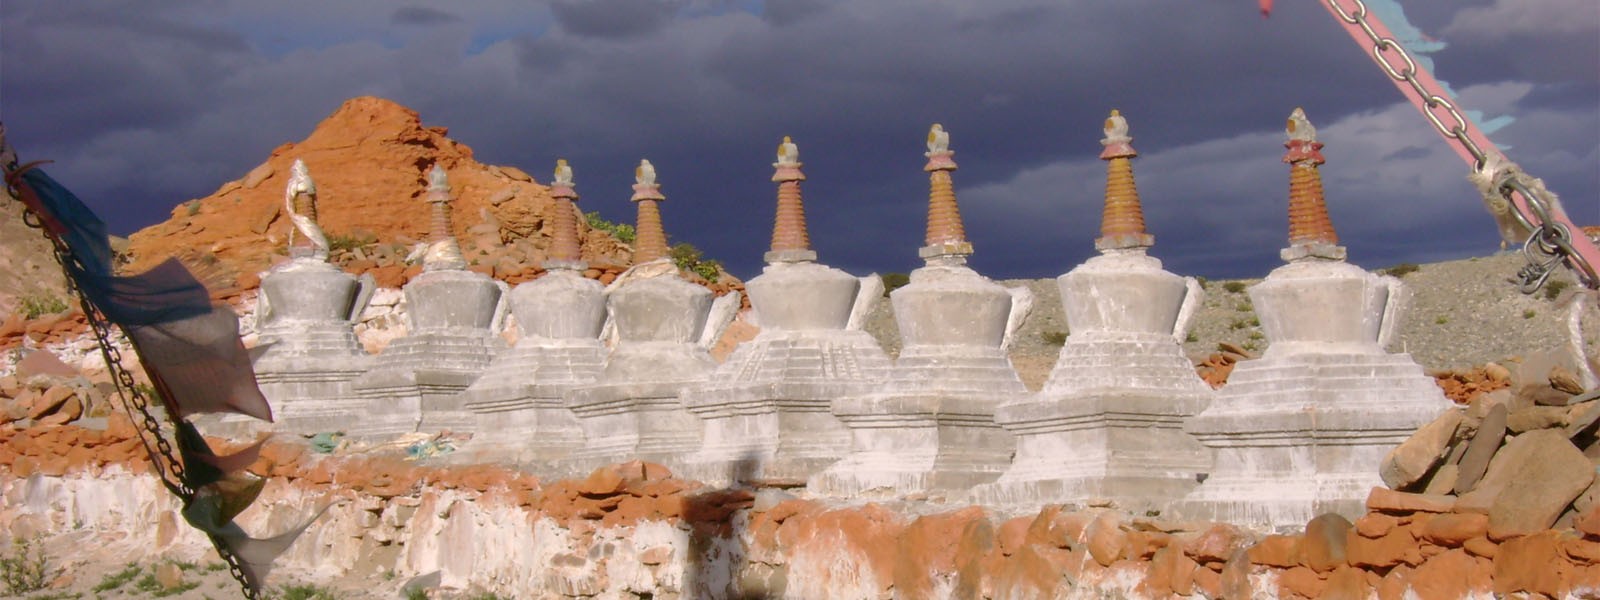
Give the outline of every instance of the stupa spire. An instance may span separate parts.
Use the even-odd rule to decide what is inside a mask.
[[[550,188],[550,194],[556,203],[553,224],[553,237],[547,259],[543,266],[548,270],[562,269],[581,270],[586,267],[581,258],[581,248],[579,244],[575,203],[579,197],[574,188],[572,169],[565,159],[558,159]]]
[[[764,257],[768,263],[807,262],[814,261],[817,256],[811,248],[805,218],[800,182],[805,180],[798,157],[798,149],[789,136],[785,136],[777,151],[777,161],[773,165],[776,170],[771,180],[779,183],[777,208],[770,251]]]
[[[919,253],[928,262],[940,261],[962,263],[973,253],[972,245],[967,241],[950,173],[958,168],[953,159],[953,151],[949,150],[949,135],[940,124],[934,124],[929,131],[925,156],[929,159],[923,170],[930,172],[930,193],[925,245]]]
[[[1316,140],[1316,131],[1301,108],[1296,108],[1288,118],[1286,129],[1288,139],[1285,144],[1287,151],[1282,160],[1291,165],[1288,214],[1289,218],[1289,246],[1281,254],[1286,262],[1309,258],[1343,260],[1346,255],[1345,249],[1341,247],[1327,210],[1323,186],[1318,167],[1326,161],[1320,151],[1324,145]]]
[[[642,160],[635,173],[636,181],[633,187],[634,193],[631,200],[638,204],[633,260],[636,265],[660,259],[670,255],[661,220],[659,202],[666,200],[659,190],[654,167],[648,160]]]
[[[317,189],[303,161],[296,159],[291,167],[291,175],[286,186],[284,210],[288,213],[293,224],[289,238],[288,248],[291,258],[307,257],[317,260],[326,260],[329,254],[329,245],[323,232],[317,222],[316,201]]]
[[[1103,252],[1114,250],[1141,250],[1153,245],[1154,237],[1147,233],[1141,204],[1131,166],[1131,159],[1139,155],[1132,146],[1127,123],[1118,110],[1112,110],[1104,125],[1105,138],[1101,140],[1104,149],[1099,158],[1108,162],[1101,232],[1095,243],[1097,249]]]
[[[429,172],[429,183],[426,193],[426,200],[431,206],[431,213],[428,251],[424,258],[424,271],[449,270],[465,269],[466,262],[462,255],[459,245],[453,234],[450,200],[450,187],[447,174],[442,165],[436,163]]]

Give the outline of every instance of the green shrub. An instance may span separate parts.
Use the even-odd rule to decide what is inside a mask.
[[[884,296],[887,297],[890,293],[899,288],[909,284],[909,275],[905,273],[886,273],[879,276],[884,285]]]
[[[1402,263],[1383,270],[1383,274],[1398,278],[1402,278],[1406,275],[1420,270],[1420,266],[1414,263]]]
[[[369,246],[377,243],[376,235],[366,232],[345,234],[329,234],[327,238],[330,252],[349,251]]]
[[[1543,289],[1543,295],[1546,300],[1556,300],[1561,294],[1571,283],[1564,280],[1551,280],[1546,283]]]
[[[129,563],[120,571],[106,575],[96,586],[91,589],[95,592],[102,592],[114,590],[120,588],[124,585],[133,580],[141,573],[140,567],[134,563]]]
[[[6,595],[18,596],[42,589],[48,584],[50,572],[46,554],[39,538],[27,539],[19,537],[13,539],[13,545],[10,552],[0,558],[0,584],[3,584]]]
[[[21,298],[21,308],[25,319],[33,319],[43,315],[60,313],[68,310],[68,303],[62,298],[47,294],[33,294]]]
[[[1068,332],[1060,331],[1047,331],[1040,334],[1041,338],[1048,344],[1056,346],[1061,346],[1065,344],[1069,336]]]
[[[1438,325],[1442,325],[1447,324],[1449,320],[1447,316],[1441,315],[1437,316],[1434,322]]]
[[[1523,312],[1522,317],[1525,319],[1531,319],[1536,316],[1536,312],[1530,309]]]
[[[1247,287],[1245,283],[1240,281],[1228,281],[1223,286],[1226,291],[1230,293],[1242,293]]]
[[[675,264],[681,269],[695,273],[709,282],[715,283],[720,276],[721,265],[719,261],[703,258],[703,253],[691,244],[684,241],[673,246],[670,250],[670,255]]]
[[[275,596],[275,600],[335,600],[335,596],[328,590],[313,585],[306,584],[281,587]],[[407,598],[412,597],[408,591]],[[425,592],[422,598],[426,598]]]
[[[605,219],[597,212],[589,212],[584,214],[590,228],[609,233],[618,240],[624,243],[632,243],[636,237],[635,228],[631,225],[615,223]]]
[[[1198,336],[1194,332],[1190,332],[1186,335],[1185,342],[1190,343],[1198,342]]]

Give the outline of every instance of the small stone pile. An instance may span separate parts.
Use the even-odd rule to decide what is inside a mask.
[[[34,474],[56,477],[79,472],[97,474],[108,467],[119,466],[136,474],[147,472],[149,464],[137,432],[130,420],[118,414],[107,417],[105,429],[91,429],[72,425],[38,426],[25,429],[0,429],[0,464],[12,477],[26,478]]]
[[[114,410],[108,395],[115,394],[114,387],[108,382],[92,382],[47,351],[29,351],[14,367],[12,374],[0,378],[0,424],[36,425],[48,427],[72,422],[84,417],[104,417]]]
[[[7,350],[26,345],[38,346],[61,343],[88,330],[86,319],[80,310],[73,309],[57,313],[40,315],[32,319],[27,319],[20,313],[11,313],[0,325],[0,350]]]
[[[1235,366],[1238,362],[1255,358],[1254,354],[1233,344],[1226,342],[1220,342],[1216,352],[1209,355],[1203,360],[1195,364],[1196,372],[1204,382],[1214,389],[1219,389],[1225,385]]]
[[[1568,527],[1600,499],[1600,487],[1595,486],[1595,467],[1600,455],[1595,426],[1600,422],[1600,393],[1584,393],[1576,378],[1555,357],[1546,355],[1526,358],[1507,367],[1492,363],[1465,376],[1439,378],[1441,384],[1457,398],[1467,390],[1477,391],[1461,406],[1446,412],[1395,448],[1380,465],[1380,475],[1390,489],[1418,493],[1429,502],[1446,507],[1452,512],[1488,515],[1491,538],[1498,540],[1557,527]]]

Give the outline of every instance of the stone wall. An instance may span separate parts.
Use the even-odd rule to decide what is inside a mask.
[[[868,503],[807,499],[778,488],[720,489],[676,478],[659,465],[635,462],[602,468],[582,479],[550,481],[496,466],[427,467],[390,455],[326,455],[297,443],[269,443],[253,471],[270,478],[264,496],[239,522],[257,535],[283,529],[326,502],[332,507],[279,562],[286,571],[372,597],[389,597],[411,576],[439,571],[441,587],[521,598],[1097,598],[1102,597],[1455,598],[1537,594],[1547,597],[1591,597],[1600,591],[1600,508],[1590,509],[1567,528],[1493,536],[1487,515],[1420,495],[1375,488],[1358,520],[1324,514],[1297,531],[1266,535],[1224,523],[1177,521],[1088,506],[1051,506],[1021,515],[1002,515],[982,507],[928,501]],[[75,536],[95,547],[77,560],[201,559],[209,550],[201,535],[182,524],[174,501],[150,477],[130,423],[113,416],[103,430],[67,425],[0,432],[0,527],[16,536]]]

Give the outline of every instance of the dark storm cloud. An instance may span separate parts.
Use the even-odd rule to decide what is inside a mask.
[[[455,14],[427,7],[411,6],[406,6],[395,10],[391,17],[391,22],[402,25],[425,26],[461,22],[461,18]]]
[[[1329,143],[1330,206],[1354,257],[1370,266],[1494,248],[1493,227],[1464,181],[1465,169],[1320,6],[1283,2],[1270,20],[1259,19],[1249,2],[1175,3],[1152,0],[1109,3],[772,0],[745,13],[729,2],[607,0],[529,5],[521,1],[396,10],[386,2],[288,6],[238,3],[228,10],[244,20],[223,24],[185,6],[133,16],[12,0],[0,5],[4,115],[23,154],[52,158],[70,183],[141,226],[165,216],[172,206],[244,174],[281,142],[301,139],[346,97],[382,95],[418,110],[427,124],[447,126],[485,162],[516,165],[544,180],[557,155],[572,160],[586,209],[631,221],[628,185],[639,157],[653,160],[669,199],[663,211],[669,236],[696,244],[746,278],[756,273],[772,216],[772,148],[783,134],[800,143],[812,237],[824,261],[855,272],[914,269],[927,193],[922,140],[930,122],[947,126],[960,168],[955,179],[981,271],[998,277],[1058,275],[1091,253],[1104,174],[1098,155],[1101,121],[1112,107],[1128,115],[1142,157],[1135,164],[1159,255],[1174,271],[1206,275],[1259,275],[1275,264],[1284,233],[1283,119],[1294,106],[1304,106]],[[1579,207],[1597,194],[1600,67],[1540,71],[1537,62],[1567,61],[1600,38],[1600,14],[1527,44],[1535,25],[1501,35],[1465,10],[1501,7],[1486,0],[1462,6],[1420,6],[1414,16],[1426,32],[1451,27],[1438,67],[1472,107],[1519,118],[1494,138],[1513,147],[1512,156]],[[393,28],[452,15],[449,27]],[[314,11],[315,30],[294,25]]]
[[[681,2],[657,0],[554,0],[551,4],[551,10],[557,22],[567,31],[576,35],[603,38],[629,38],[645,35],[661,29],[682,6]]]
[[[768,0],[764,2],[762,17],[775,26],[785,26],[800,22],[827,10],[831,3],[826,0]]]

